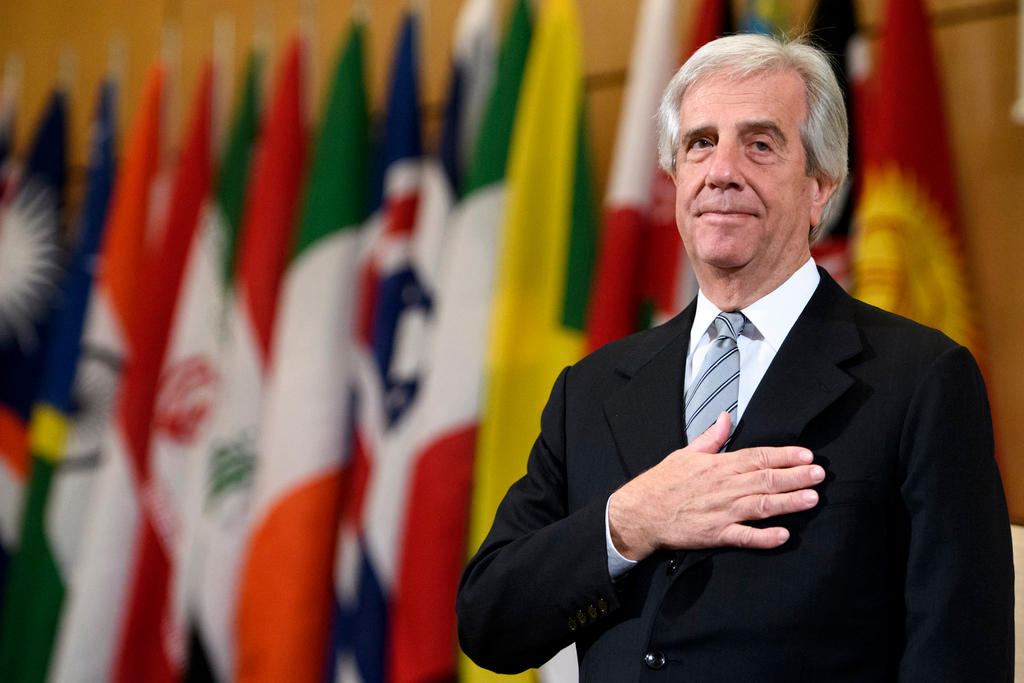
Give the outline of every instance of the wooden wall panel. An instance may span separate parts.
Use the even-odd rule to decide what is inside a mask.
[[[1015,97],[1016,63],[1013,47],[1016,43],[1017,17],[1012,15],[945,26],[935,33],[945,81],[945,97],[967,248],[982,331],[985,335],[986,379],[993,408],[999,459],[1007,491],[1012,518],[1024,522],[1024,422],[1021,418],[1021,408],[1024,404],[1024,356],[1020,351],[1024,330],[1024,297],[1020,273],[1024,245],[1024,128],[1009,121],[1009,110]]]

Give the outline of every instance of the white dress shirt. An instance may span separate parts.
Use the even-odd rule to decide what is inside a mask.
[[[757,387],[782,344],[819,284],[820,278],[813,259],[809,259],[780,286],[741,311],[747,320],[737,342],[740,358],[740,372],[736,420],[737,424]],[[693,376],[701,367],[715,333],[712,323],[721,311],[699,290],[697,297],[695,316],[690,333],[690,340],[685,369],[684,392],[689,386]],[[612,543],[608,521],[608,503],[606,503],[606,539],[609,573],[613,579],[622,575],[636,564],[619,553]]]

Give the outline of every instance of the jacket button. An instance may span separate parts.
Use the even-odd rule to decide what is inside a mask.
[[[598,616],[598,612],[595,606],[592,604],[587,607],[587,614],[590,619],[596,619]]]
[[[658,670],[664,667],[666,663],[665,655],[661,652],[656,650],[649,650],[644,655],[644,662],[650,669]]]
[[[587,617],[581,608],[576,614],[576,618],[580,625],[584,625],[587,621]]]
[[[576,631],[578,627],[575,619],[571,617],[570,617],[568,621],[568,624],[570,631]]]
[[[608,609],[606,601],[603,598],[598,600],[597,605],[598,610],[601,615],[607,614]]]

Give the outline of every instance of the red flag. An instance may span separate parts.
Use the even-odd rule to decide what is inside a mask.
[[[141,291],[148,293],[139,303],[134,320],[138,352],[127,369],[118,413],[133,468],[140,513],[140,529],[127,610],[122,625],[115,681],[175,681],[182,661],[181,643],[167,642],[165,625],[168,615],[169,552],[175,540],[174,486],[149,458],[149,437],[160,370],[189,247],[200,218],[201,208],[209,190],[211,174],[211,140],[212,68],[207,64],[199,88],[191,131],[178,165],[159,248],[151,252],[149,266],[142,271]]]
[[[597,268],[587,320],[587,345],[590,350],[675,314],[694,293],[684,254],[676,228],[674,209],[674,186],[671,179],[656,167],[654,117],[663,91],[678,63],[671,46],[677,3],[664,0],[646,0],[640,11],[606,203]],[[687,55],[724,32],[731,22],[727,0],[706,0],[699,6],[696,24]]]
[[[882,32],[877,88],[863,129],[872,132],[863,138],[864,184],[857,211],[857,233],[854,257],[855,292],[858,298],[937,328],[977,352],[961,242],[961,236],[940,84],[931,47],[929,24],[920,0],[889,0]]]

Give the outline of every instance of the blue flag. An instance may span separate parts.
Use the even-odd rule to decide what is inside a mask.
[[[62,273],[61,222],[66,175],[66,107],[64,93],[54,93],[37,128],[20,183],[10,203],[3,206],[0,215],[0,481],[6,492],[0,502],[0,582],[5,580],[9,556],[17,542],[24,488],[29,468],[27,429],[30,412],[42,367],[43,351],[58,297],[58,287]]]
[[[36,402],[46,402],[67,415],[72,409],[72,388],[85,315],[95,271],[95,264],[105,223],[115,175],[114,143],[115,111],[115,89],[112,82],[101,83],[92,135],[86,193],[77,235],[78,242],[66,276],[49,343]]]

